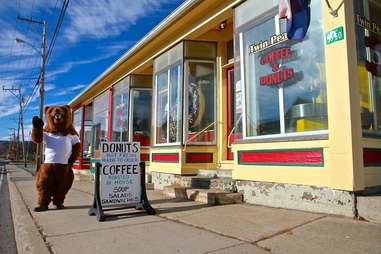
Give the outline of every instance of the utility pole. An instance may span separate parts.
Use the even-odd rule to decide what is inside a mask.
[[[17,119],[13,118],[8,118],[11,120],[15,121],[16,124],[17,122],[17,129],[16,144],[16,151],[17,151],[15,160],[18,161],[18,153],[19,149],[20,137],[20,113]]]
[[[24,130],[23,117],[23,110],[24,102],[23,97],[21,93],[21,89],[19,88],[4,88],[3,86],[3,91],[8,91],[10,92],[18,99],[19,103],[19,111],[20,109],[19,116],[21,129],[22,135],[22,152],[23,156],[24,166],[27,167],[26,157],[25,148]],[[16,149],[16,155],[18,151]],[[18,142],[18,140],[15,141]],[[16,92],[18,93],[15,93]]]
[[[44,106],[45,80],[45,75],[46,53],[46,42],[47,26],[47,22],[44,20],[42,21],[29,18],[26,18],[18,16],[17,19],[23,21],[36,24],[43,25],[42,43],[41,47],[41,51],[39,51],[32,45],[28,43],[27,42],[16,38],[16,41],[20,43],[26,43],[41,54],[41,68],[39,82],[40,87],[39,91],[40,101],[40,110],[39,115],[40,119],[43,119]],[[42,161],[42,144],[40,143],[41,144],[37,144],[36,155],[36,172],[37,172],[39,168]]]
[[[9,153],[8,151],[9,158],[11,158],[10,156],[12,155],[13,147],[14,147],[15,137],[15,128],[8,128],[8,129],[13,131],[13,133],[10,133],[10,138],[9,149]]]

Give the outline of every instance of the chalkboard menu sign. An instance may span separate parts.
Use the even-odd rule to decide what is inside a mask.
[[[89,211],[89,215],[96,215],[99,222],[103,221],[106,216],[103,208],[113,208],[121,206],[127,208],[135,207],[136,208],[142,208],[149,214],[155,214],[154,210],[150,205],[147,198],[145,187],[145,163],[140,161],[140,144],[137,142],[103,142],[100,144],[101,154],[101,162],[97,164],[95,178],[95,189],[93,206]]]

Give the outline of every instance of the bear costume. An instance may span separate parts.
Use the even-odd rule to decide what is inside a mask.
[[[49,106],[45,108],[46,125],[43,129],[44,123],[39,117],[34,116],[32,121],[33,125],[31,138],[34,143],[43,143],[45,159],[38,171],[36,183],[38,194],[38,206],[33,210],[38,212],[48,210],[49,203],[52,201],[55,206],[59,209],[64,209],[63,205],[65,197],[72,185],[74,179],[74,175],[72,169],[72,165],[80,155],[81,150],[81,146],[78,134],[72,124],[72,112],[68,105],[62,106]]]

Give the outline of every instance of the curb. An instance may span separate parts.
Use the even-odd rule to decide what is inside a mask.
[[[34,221],[32,216],[23,199],[15,183],[11,179],[10,175],[8,175],[8,180],[10,199],[11,206],[12,216],[14,227],[15,237],[17,248],[18,254],[51,254],[42,237]]]

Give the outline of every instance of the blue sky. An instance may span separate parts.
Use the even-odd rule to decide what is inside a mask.
[[[45,104],[63,104],[67,103],[148,32],[182,3],[182,0],[70,0],[65,17],[52,54],[47,65],[45,87]],[[36,81],[34,78],[38,77],[41,59],[37,50],[41,47],[42,26],[30,24],[16,19],[18,15],[29,18],[44,20],[48,21],[48,32],[47,41],[48,47],[60,12],[63,0],[2,0],[0,7],[0,123],[0,140],[9,140],[10,128],[17,128],[18,108],[18,100],[10,93],[2,90],[3,85],[7,88],[14,87],[20,87],[25,99],[31,98],[25,110],[25,128],[27,136],[31,129],[31,120],[33,115],[39,115],[39,101],[38,92],[32,97],[32,89]],[[20,38],[32,45],[35,49],[24,43],[17,43],[14,38]]]

